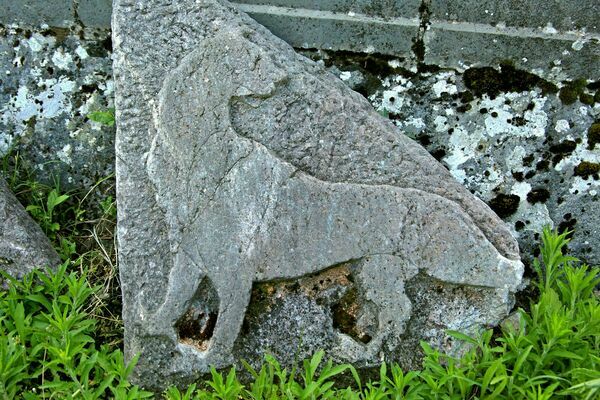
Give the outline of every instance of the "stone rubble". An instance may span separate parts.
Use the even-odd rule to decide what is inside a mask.
[[[14,277],[19,278],[36,268],[56,268],[60,263],[60,259],[49,241],[40,228],[32,219],[7,186],[5,181],[0,176],[0,269]]]

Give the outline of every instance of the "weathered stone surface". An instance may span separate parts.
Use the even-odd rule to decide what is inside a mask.
[[[0,158],[11,152],[18,153],[36,181],[53,184],[58,180],[63,190],[82,190],[86,192],[99,181],[114,172],[114,126],[104,126],[87,118],[89,113],[112,108],[113,92],[110,31],[93,31],[85,30],[11,25],[0,27],[0,67],[2,71],[0,98]]]
[[[293,49],[224,1],[119,1],[114,5],[114,28],[117,129],[117,164],[120,265],[123,292],[126,350],[129,356],[142,352],[136,376],[144,386],[158,388],[170,382],[185,383],[207,371],[209,366],[226,367],[242,356],[256,363],[268,349],[282,355],[283,363],[293,363],[293,354],[325,348],[330,356],[365,367],[377,365],[382,358],[410,365],[418,358],[416,343],[422,338],[438,346],[456,350],[443,331],[450,328],[470,332],[498,322],[511,308],[511,295],[520,283],[522,271],[517,245],[504,224],[485,204],[473,196],[421,147],[401,134],[360,96],[313,62],[295,53]]]
[[[35,268],[55,267],[60,263],[60,259],[47,238],[35,222],[31,218],[7,186],[0,176],[0,268],[18,279]]]

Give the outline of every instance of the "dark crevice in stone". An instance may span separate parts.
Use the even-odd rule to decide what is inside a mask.
[[[322,60],[327,68],[334,66],[342,71],[358,71],[363,77],[362,81],[352,88],[366,98],[374,94],[381,89],[383,77],[393,75],[399,75],[413,78],[416,74],[400,66],[394,66],[389,62],[394,60],[404,61],[403,57],[387,55],[380,53],[364,53],[349,51],[332,51],[313,49],[300,50],[300,52],[314,61]],[[325,58],[320,57],[318,53],[326,54]]]
[[[363,53],[343,50],[335,51],[323,51],[327,54],[328,58],[323,60],[326,67],[337,66],[338,68],[359,66],[360,69],[382,77],[390,75],[399,74],[407,76],[412,76],[415,74],[404,68],[391,66],[389,62],[396,60],[402,60],[402,57],[395,56],[379,53]],[[311,51],[317,51],[315,48]]]
[[[348,289],[341,299],[331,307],[333,323],[333,327],[343,333],[351,337],[355,340],[366,344],[370,342],[372,338],[369,334],[361,331],[357,324],[357,318],[361,308],[358,291],[355,286],[349,289]]]
[[[79,15],[79,6],[80,0],[73,0],[73,19],[78,27],[80,28],[80,38],[83,39],[83,33],[84,25]]]
[[[421,4],[419,7],[419,19],[420,21],[418,30],[411,47],[413,53],[417,63],[417,67],[420,72],[422,72],[427,69],[427,67],[424,62],[425,58],[426,48],[424,38],[429,25],[430,25],[430,17],[431,13],[429,8],[430,4],[430,0],[422,0]]]
[[[188,308],[184,314],[177,322],[175,326],[180,342],[194,347],[202,351],[207,350],[209,341],[212,337],[218,316],[218,296],[214,288],[208,279],[204,279],[201,283],[192,299]]]
[[[193,342],[200,349],[205,350],[205,344],[212,336],[216,323],[217,317],[217,313],[211,312],[207,313],[195,308],[190,308],[180,320],[177,325],[180,340],[185,343],[189,341]]]

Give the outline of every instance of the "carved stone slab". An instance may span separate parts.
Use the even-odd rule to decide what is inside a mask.
[[[4,180],[0,176],[0,269],[17,278],[21,277],[35,268],[54,268],[60,263],[60,259],[48,239],[37,224],[31,218],[7,186]]]
[[[125,342],[128,356],[141,352],[137,380],[147,387],[159,388],[171,382],[185,384],[213,367],[227,367],[242,357],[256,364],[267,350],[280,354],[284,363],[293,361],[293,354],[325,348],[334,359],[371,367],[386,359],[411,364],[420,338],[442,346],[447,328],[471,332],[499,321],[512,307],[511,295],[521,282],[522,268],[516,243],[499,218],[482,202],[475,198],[421,147],[401,134],[391,123],[378,115],[366,100],[225,1],[116,0],[114,12],[114,28],[117,128],[118,231],[121,280],[124,297]]]

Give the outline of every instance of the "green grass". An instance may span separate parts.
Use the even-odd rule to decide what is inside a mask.
[[[114,241],[115,205],[109,190],[95,212],[90,212],[89,193],[63,193],[59,185],[45,186],[36,183],[20,170],[13,169],[7,180],[20,199],[52,240],[65,262],[56,272],[32,272],[19,281],[4,275],[10,289],[0,292],[0,399],[134,399],[152,397],[171,399],[542,399],[600,399],[600,303],[596,289],[600,283],[600,269],[583,265],[564,253],[568,241],[566,231],[563,235],[545,228],[542,237],[540,260],[533,263],[538,278],[533,282],[540,296],[532,300],[528,311],[518,310],[519,322],[483,332],[478,338],[471,338],[456,332],[448,332],[469,346],[470,350],[458,359],[441,353],[425,343],[421,344],[425,354],[421,370],[406,372],[396,365],[382,365],[379,379],[362,383],[357,372],[351,365],[334,365],[320,352],[293,368],[283,368],[273,357],[266,355],[262,368],[258,370],[245,366],[253,378],[250,383],[241,384],[234,369],[211,373],[211,379],[182,391],[172,387],[159,396],[148,393],[128,382],[135,360],[126,365],[121,351],[122,333]],[[336,383],[342,374],[354,381],[353,387],[340,387]],[[11,159],[11,166],[17,164],[18,159]]]
[[[93,336],[97,323],[89,314],[91,298],[100,288],[90,287],[85,273],[67,272],[68,265],[67,261],[54,272],[45,273],[38,271],[26,275],[21,282],[4,275],[10,282],[8,292],[0,292],[0,399],[73,398],[89,399],[106,398],[142,398],[142,392],[136,387],[129,384],[127,379],[134,364],[125,365],[120,349],[111,349],[108,345],[96,346]]]

